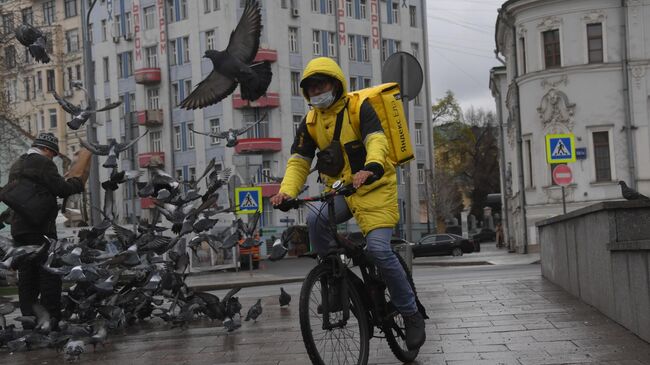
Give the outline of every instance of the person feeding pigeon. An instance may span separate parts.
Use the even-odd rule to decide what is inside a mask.
[[[354,185],[358,192],[348,197],[336,196],[335,201],[337,224],[344,222],[354,216],[366,239],[368,252],[373,255],[390,292],[391,299],[404,318],[406,329],[406,344],[409,349],[418,349],[425,341],[424,320],[416,305],[415,296],[407,280],[407,276],[389,245],[393,227],[398,223],[397,184],[395,168],[387,159],[389,146],[376,112],[367,100],[360,104],[356,110],[349,110],[346,78],[338,64],[330,58],[320,57],[310,61],[305,68],[300,84],[304,97],[313,109],[301,122],[295,137],[279,193],[271,198],[271,204],[277,205],[288,199],[296,197],[304,184],[310,171],[312,160],[319,149],[316,167],[325,183],[329,186],[338,179]],[[310,242],[321,257],[325,255],[332,240],[327,215],[311,213],[307,219]],[[329,162],[322,163],[324,153],[329,155]],[[327,212],[327,208],[314,210]]]
[[[83,191],[84,185],[80,177],[73,177],[66,179],[60,175],[57,168],[52,159],[59,154],[58,139],[51,133],[41,132],[34,141],[30,149],[24,154],[11,166],[8,180],[14,187],[12,191],[21,192],[20,196],[14,196],[14,203],[29,207],[32,213],[38,212],[41,217],[36,217],[26,212],[19,213],[12,205],[7,203],[12,208],[11,229],[11,234],[17,246],[30,245],[41,245],[45,243],[44,235],[52,239],[57,239],[57,232],[55,222],[58,210],[56,197],[64,198]],[[18,287],[20,306],[23,316],[34,316],[33,305],[39,303],[38,298],[40,294],[40,303],[50,314],[54,326],[60,317],[62,277],[47,272],[41,266],[47,257],[43,257],[27,261],[18,268],[19,274]]]

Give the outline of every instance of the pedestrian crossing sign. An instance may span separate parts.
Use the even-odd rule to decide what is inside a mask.
[[[261,212],[263,211],[262,197],[262,187],[241,187],[235,189],[235,194],[236,214],[253,214],[258,211]]]
[[[546,144],[547,160],[549,164],[567,163],[576,162],[576,157],[574,135],[572,134],[554,134],[550,135],[546,135]]]

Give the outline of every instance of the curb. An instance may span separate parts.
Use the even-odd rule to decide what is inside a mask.
[[[237,288],[241,288],[261,286],[265,286],[289,283],[303,282],[306,277],[290,277],[286,278],[272,279],[267,280],[253,281],[247,281],[228,283],[203,284],[193,285],[187,285],[191,289],[207,291]]]
[[[470,266],[491,265],[495,265],[488,261],[466,261],[464,262],[421,262],[419,263],[413,262],[413,266],[432,266],[447,267],[466,266]]]

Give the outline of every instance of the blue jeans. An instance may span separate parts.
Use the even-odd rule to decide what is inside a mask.
[[[418,311],[414,294],[408,282],[405,272],[391,248],[390,241],[392,233],[392,228],[380,228],[370,231],[366,236],[366,251],[373,256],[389,291],[392,300],[397,309],[401,314],[406,316],[414,314]],[[330,244],[335,245],[332,234],[329,228],[328,204],[314,205],[315,211],[310,211],[307,218],[310,242],[318,253],[322,257],[328,252]],[[334,202],[336,223],[340,224],[350,219],[352,215],[343,196],[336,196]]]

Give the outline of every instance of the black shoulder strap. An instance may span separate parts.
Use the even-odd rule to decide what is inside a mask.
[[[333,141],[339,141],[342,128],[344,113],[346,111],[347,107],[347,100],[345,104],[345,105],[337,115],[335,129],[333,137]]]

